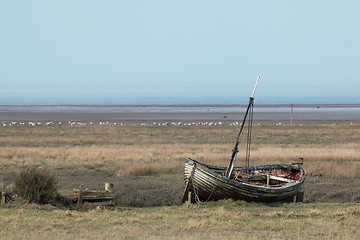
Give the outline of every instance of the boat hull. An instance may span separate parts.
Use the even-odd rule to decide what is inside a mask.
[[[305,172],[300,165],[275,165],[251,166],[249,169],[253,171],[259,171],[278,170],[291,169],[298,172],[298,179],[294,180],[290,180],[286,184],[272,186],[264,184],[255,184],[247,182],[233,180],[224,176],[225,175],[226,167],[218,167],[204,164],[191,159],[187,159],[185,165],[185,177],[186,187],[184,193],[184,197],[187,192],[191,191],[193,199],[197,199],[202,201],[211,200],[217,200],[230,198],[237,200],[268,202],[285,201],[293,200],[300,190],[305,180],[306,176]],[[234,169],[234,172],[244,170],[244,168],[239,167]]]

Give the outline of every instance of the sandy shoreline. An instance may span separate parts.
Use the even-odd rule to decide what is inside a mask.
[[[246,109],[246,105],[28,105],[0,105],[0,122],[19,121],[52,121],[56,122],[61,121],[81,121],[85,122],[94,121],[131,122],[167,121],[186,122],[198,121],[202,122],[209,121],[227,123],[241,121]],[[347,122],[360,123],[360,104],[308,104],[294,105],[292,113],[290,104],[285,105],[255,105],[254,110],[254,122],[278,122],[289,123],[292,116],[294,123],[310,123]]]

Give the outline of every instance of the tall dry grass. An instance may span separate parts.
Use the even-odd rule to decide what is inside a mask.
[[[111,168],[119,176],[142,175],[158,173],[181,172],[184,165],[184,160],[188,157],[210,164],[226,166],[230,158],[238,128],[233,126],[219,126],[215,127],[205,126],[180,127],[176,126],[156,127],[129,126],[86,126],[72,127],[68,126],[38,127],[24,127],[2,128],[0,136],[0,167],[5,168],[35,165],[45,165],[51,168],[73,167],[80,168]],[[304,158],[304,167],[310,175],[324,175],[336,177],[355,177],[360,168],[360,150],[357,137],[360,132],[360,126],[311,126],[295,127],[266,125],[268,126],[256,126],[253,131],[254,133],[251,163],[255,165],[261,164],[284,163],[290,163],[296,161],[300,157]],[[240,151],[235,164],[241,166],[244,158],[244,141],[242,137]]]

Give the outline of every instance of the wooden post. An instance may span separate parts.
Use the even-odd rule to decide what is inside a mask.
[[[293,123],[293,103],[291,106],[291,115],[290,124],[292,127]]]
[[[189,191],[188,194],[188,201],[191,205],[191,191]]]
[[[113,192],[113,187],[114,187],[113,183],[111,183],[105,182],[105,191],[107,192],[111,192],[109,193]]]
[[[78,204],[80,206],[82,206],[83,196],[83,191],[82,193],[83,189],[83,185],[81,183],[79,191]]]
[[[1,202],[1,206],[3,206],[5,204],[6,200],[6,189],[4,184],[2,184],[2,188],[1,197],[2,195]]]
[[[294,197],[294,198],[293,202],[296,203],[303,202],[304,200],[304,192],[298,192]]]
[[[186,193],[188,189],[189,185],[189,181],[190,183],[189,178],[186,182],[184,190],[182,197],[182,202],[184,203],[186,200]]]

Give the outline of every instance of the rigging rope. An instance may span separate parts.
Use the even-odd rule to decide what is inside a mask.
[[[250,160],[251,142],[251,136],[253,120],[253,102],[251,102],[250,108],[250,112],[248,120],[248,126],[247,141],[246,154],[245,161],[246,171],[248,175],[249,173]]]

